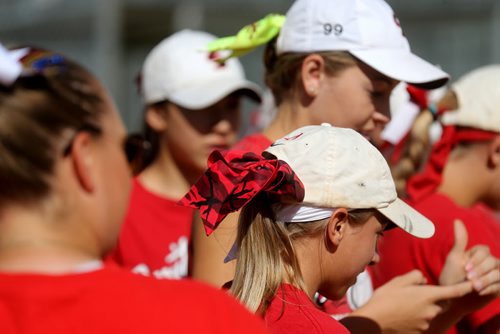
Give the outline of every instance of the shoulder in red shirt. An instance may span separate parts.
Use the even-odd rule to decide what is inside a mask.
[[[157,280],[128,272],[119,268],[105,268],[85,273],[61,275],[15,274],[0,274],[0,333],[5,334],[23,333],[40,334],[57,334],[70,333],[74,334],[145,333],[265,333],[264,323],[245,309],[233,298],[218,290],[193,281]]]
[[[188,275],[189,246],[191,237],[191,226],[193,218],[194,209],[178,205],[176,200],[160,196],[149,191],[135,177],[133,184],[129,206],[124,223],[121,230],[117,246],[111,254],[110,258],[119,265],[134,272],[157,278],[182,278]]]
[[[309,298],[305,292],[289,284],[283,284],[278,288],[278,292],[272,301],[264,316],[265,321],[271,333],[325,333],[334,334],[339,333],[346,334],[350,332],[340,323],[329,315],[319,309]]]

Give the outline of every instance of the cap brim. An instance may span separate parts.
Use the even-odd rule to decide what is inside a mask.
[[[431,221],[401,200],[398,198],[387,207],[377,209],[379,212],[396,225],[415,237],[424,238],[428,238],[432,237],[435,231],[435,226]]]
[[[391,78],[401,81],[409,83],[413,85],[427,89],[432,89],[441,87],[450,79],[449,75],[436,66],[409,52],[404,50],[379,49],[371,50],[361,50],[349,51],[351,54],[379,72]]]
[[[216,83],[212,82],[205,84],[201,83],[195,84],[190,87],[186,87],[173,94],[169,97],[169,101],[179,105],[184,108],[197,110],[208,107],[216,103],[228,95],[236,92],[240,92],[244,95],[257,102],[261,103],[261,91],[258,85],[246,80],[240,80],[236,81],[232,80],[226,80]]]

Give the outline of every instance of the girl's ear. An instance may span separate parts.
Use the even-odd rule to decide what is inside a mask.
[[[161,132],[165,131],[167,127],[167,123],[165,115],[168,111],[170,104],[166,103],[161,105],[155,105],[147,107],[145,114],[145,120],[149,127],[150,127],[157,132]]]
[[[499,135],[491,142],[488,148],[488,167],[489,167],[493,169],[500,168],[500,135]]]
[[[312,98],[316,96],[319,92],[321,80],[323,78],[324,74],[325,65],[324,60],[320,55],[316,54],[312,54],[307,56],[302,63],[301,71],[302,83],[304,91],[306,95]]]
[[[87,132],[82,131],[77,133],[73,140],[70,153],[72,159],[74,171],[81,187],[88,192],[93,192],[95,189],[96,181],[94,177],[94,159],[92,149],[92,140],[91,135]]]
[[[326,232],[327,242],[337,248],[341,242],[344,237],[348,227],[348,214],[347,209],[343,208],[338,208],[333,214],[328,223]]]

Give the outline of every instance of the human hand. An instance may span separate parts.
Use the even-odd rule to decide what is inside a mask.
[[[465,281],[467,276],[466,266],[468,269],[467,263],[466,248],[468,240],[468,235],[464,225],[460,220],[455,220],[454,225],[454,244],[448,254],[439,278],[439,285],[449,285]]]
[[[500,275],[499,260],[492,255],[488,247],[484,245],[477,245],[466,251],[468,236],[467,231],[464,225],[459,219],[454,222],[454,229],[455,241],[453,246],[448,255],[439,278],[440,285],[448,285],[453,284],[467,280],[471,282],[473,287],[474,291],[468,295],[454,301],[456,309],[465,314],[479,309],[500,295]]]
[[[372,319],[379,324],[383,333],[420,333],[428,329],[432,320],[443,311],[443,305],[439,302],[454,298],[460,297],[472,291],[472,285],[469,281],[447,286],[435,286],[425,285],[426,281],[422,273],[418,270],[414,270],[404,275],[399,276],[390,281],[376,290],[368,303],[353,313],[354,316],[366,317]]]
[[[500,260],[492,255],[488,246],[482,245],[477,245],[466,251],[467,262],[465,269],[467,272],[467,279],[473,283],[474,290],[480,296],[492,295],[496,297],[500,296]]]

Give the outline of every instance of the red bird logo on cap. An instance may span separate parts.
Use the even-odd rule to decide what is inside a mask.
[[[283,139],[287,141],[293,140],[297,139],[303,135],[303,133],[300,133],[292,137],[284,137]]]
[[[218,64],[219,67],[223,67],[225,66],[225,62],[222,59],[221,54],[216,51],[214,51],[209,53],[208,58]]]

